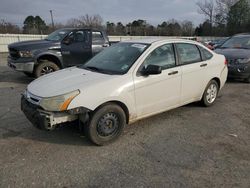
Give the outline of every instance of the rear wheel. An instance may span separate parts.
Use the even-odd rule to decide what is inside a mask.
[[[211,80],[208,84],[205,90],[201,101],[203,105],[208,107],[209,106],[213,105],[217,97],[219,89],[218,84],[215,80]]]
[[[49,61],[45,60],[47,61],[41,61],[37,67],[36,68],[34,73],[36,78],[37,78],[46,74],[48,74],[56,71],[60,69],[58,65],[57,65],[53,62]]]
[[[122,108],[117,105],[113,104],[109,104],[102,107],[95,112],[94,113],[91,118],[89,123],[88,124],[84,126],[85,132],[90,140],[97,145],[105,145],[115,140],[121,135],[126,124],[126,116]]]

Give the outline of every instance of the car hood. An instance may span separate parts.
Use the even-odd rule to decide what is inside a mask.
[[[231,48],[225,49],[219,49],[221,48],[215,50],[216,53],[224,55],[227,59],[246,59],[250,58],[250,49],[232,49],[234,48],[230,49]]]
[[[25,41],[13,43],[9,45],[9,48],[13,48],[19,50],[30,50],[39,49],[47,47],[54,45],[60,45],[60,43],[59,42],[44,40],[32,40],[30,41]]]
[[[107,80],[113,79],[116,75],[110,75],[93,72],[83,69],[75,67],[71,67],[71,68],[64,69],[47,75],[41,77],[35,80],[29,84],[27,88],[30,93],[39,97],[51,97],[60,95],[71,92],[77,90],[83,90],[91,86]]]

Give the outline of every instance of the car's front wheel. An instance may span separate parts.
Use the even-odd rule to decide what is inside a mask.
[[[97,145],[105,145],[115,140],[121,135],[126,124],[126,116],[123,110],[120,106],[111,103],[102,107],[95,111],[93,115],[91,116],[90,121],[88,124],[84,125],[85,132],[90,140]]]
[[[250,75],[249,77],[245,79],[246,84],[247,83],[250,83]]]
[[[218,83],[214,80],[211,80],[208,84],[203,94],[203,96],[201,101],[205,107],[206,105],[207,107],[213,105],[217,97],[219,89]]]
[[[50,61],[44,60],[45,61],[41,61],[36,68],[34,72],[35,77],[37,78],[46,74],[48,74],[56,71],[60,69],[55,63]]]

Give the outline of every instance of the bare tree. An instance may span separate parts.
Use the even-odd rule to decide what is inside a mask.
[[[82,24],[83,25],[87,26],[88,27],[94,28],[98,28],[102,26],[103,20],[100,15],[95,15],[91,16],[87,14],[85,16],[81,16],[79,19],[79,20]]]
[[[239,1],[240,0],[216,0],[216,4],[215,13],[216,11],[215,22],[217,24],[226,24],[228,17],[228,16],[230,9],[233,5]]]
[[[214,13],[214,1],[212,0],[199,0],[196,4],[198,7],[198,13],[205,15],[208,19],[211,25],[212,28]]]
[[[217,13],[226,14],[228,14],[229,11],[232,6],[240,0],[216,0],[216,7],[215,9]]]
[[[78,18],[73,18],[69,20],[68,19],[67,25],[69,26],[76,27],[80,27],[97,28],[102,28],[103,19],[102,18],[100,15],[94,15],[92,16],[87,14],[83,16],[81,16]]]
[[[181,24],[182,30],[182,35],[187,36],[192,36],[194,32],[194,24],[190,21],[185,20],[185,22],[184,20]]]
[[[20,28],[16,25],[13,24],[9,22],[7,22],[4,20],[0,20],[0,34],[7,33],[21,33],[21,32]]]
[[[68,27],[75,27],[73,28],[81,27],[79,20],[80,19],[72,18],[68,20],[66,24]]]

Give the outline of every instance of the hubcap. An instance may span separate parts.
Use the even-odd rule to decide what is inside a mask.
[[[53,68],[49,66],[46,66],[42,69],[41,74],[42,75],[43,75],[54,72],[54,69]]]
[[[117,133],[119,125],[119,119],[117,115],[117,114],[110,112],[101,117],[98,122],[97,127],[97,133],[101,136],[105,137],[113,135]]]
[[[212,84],[208,87],[206,95],[207,102],[211,104],[212,103],[214,102],[217,96],[217,86],[214,84]]]

